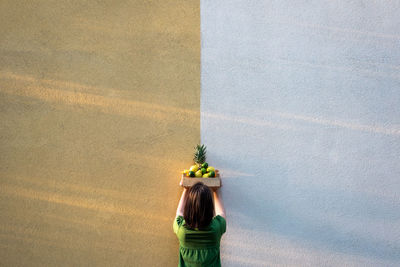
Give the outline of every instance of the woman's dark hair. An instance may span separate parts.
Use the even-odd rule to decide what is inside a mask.
[[[214,207],[212,194],[211,190],[208,186],[203,184],[202,182],[198,182],[188,189],[188,191],[186,195],[186,199],[184,209],[184,218],[187,226],[192,229],[196,228],[200,229],[205,228],[210,224],[214,214]]]

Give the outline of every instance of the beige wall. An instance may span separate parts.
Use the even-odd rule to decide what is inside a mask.
[[[27,1],[23,4],[16,1],[1,1],[0,6],[0,221],[0,266],[70,266],[74,265],[105,266],[177,266],[178,243],[172,231],[172,224],[179,195],[179,171],[191,164],[193,148],[200,140],[200,22],[199,1],[56,1]]]

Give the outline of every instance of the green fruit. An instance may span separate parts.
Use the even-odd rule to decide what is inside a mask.
[[[209,176],[209,174],[207,172],[205,175],[204,173],[202,177],[204,178],[208,178]]]
[[[200,170],[198,170],[195,174],[196,177],[202,177],[202,171]]]
[[[202,168],[203,168],[207,169],[208,167],[208,163],[206,162],[202,164]]]
[[[195,177],[195,172],[191,171],[189,171],[188,174],[190,177]]]
[[[207,172],[209,172],[214,171],[215,173],[215,171],[214,167],[211,166],[207,168]]]
[[[205,168],[202,168],[201,170],[203,175],[204,174],[207,172]]]
[[[215,177],[215,173],[216,172],[212,171],[209,173],[209,177]]]

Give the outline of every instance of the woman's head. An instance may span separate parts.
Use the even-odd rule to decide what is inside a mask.
[[[189,188],[186,195],[186,199],[184,209],[184,218],[187,226],[191,228],[199,228],[199,229],[207,227],[210,224],[214,214],[214,209],[212,193],[209,187],[205,185],[201,182],[199,182]]]

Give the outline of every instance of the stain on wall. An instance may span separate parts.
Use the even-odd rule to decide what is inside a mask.
[[[0,266],[177,266],[178,241],[172,231],[172,223],[179,197],[179,171],[190,164],[194,145],[200,141],[200,16],[199,1],[47,1],[4,1],[0,3],[0,119]]]
[[[222,264],[226,266],[400,266],[400,163],[400,75],[400,49],[399,1],[353,1],[222,1],[202,0],[201,5],[201,38],[202,42],[201,61],[201,141],[208,146],[208,161],[220,169],[223,181],[222,193],[227,215],[227,231],[221,242]]]

